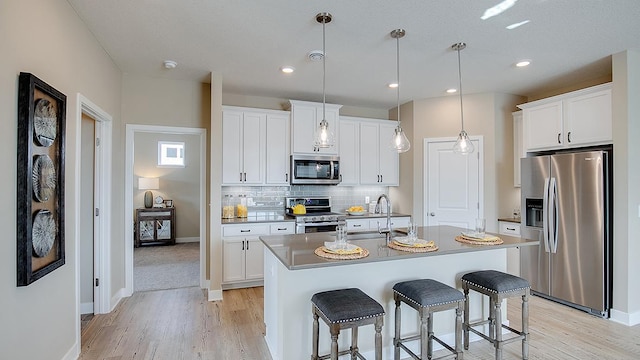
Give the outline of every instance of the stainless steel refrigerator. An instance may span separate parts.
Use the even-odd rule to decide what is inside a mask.
[[[530,281],[534,293],[603,317],[608,317],[611,304],[611,230],[611,183],[610,150],[552,154],[521,159],[521,163],[522,237],[541,241],[539,247],[521,247],[521,276]]]

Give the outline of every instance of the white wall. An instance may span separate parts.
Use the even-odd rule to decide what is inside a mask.
[[[75,250],[77,242],[76,193],[80,186],[75,180],[78,144],[75,139],[78,135],[80,120],[75,118],[76,96],[78,91],[114,117],[114,167],[111,172],[114,179],[122,179],[123,169],[120,165],[123,161],[122,144],[116,134],[122,130],[120,120],[120,72],[65,0],[31,0],[27,1],[1,1],[0,6],[0,40],[0,117],[3,121],[3,130],[0,134],[0,149],[3,154],[3,170],[0,174],[0,197],[6,206],[1,207],[0,225],[4,235],[0,245],[0,263],[3,267],[0,275],[0,359],[55,359],[72,358],[79,346],[76,342],[76,305]],[[67,96],[65,214],[66,264],[27,287],[16,287],[16,147],[18,74],[22,71],[32,73]],[[124,224],[116,220],[112,227],[112,234],[122,234]],[[113,199],[114,213],[122,208],[122,200],[116,195]],[[121,194],[123,190],[120,181],[114,181],[113,194]],[[115,283],[122,283],[122,279],[114,279]]]

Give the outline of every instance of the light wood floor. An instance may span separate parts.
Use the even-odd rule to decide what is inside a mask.
[[[262,287],[224,291],[224,301],[208,302],[204,291],[196,287],[135,293],[132,297],[124,299],[112,313],[95,316],[82,332],[81,360],[107,359],[112,360],[134,359],[177,360],[203,359],[222,360],[267,360],[271,359],[263,337],[263,291]],[[530,302],[530,359],[568,359],[572,360],[599,359],[640,359],[640,326],[628,327],[606,320],[533,296]],[[472,343],[470,349],[463,354],[466,360],[493,360],[493,349],[484,341]],[[512,327],[520,328],[519,302],[509,301],[508,311]],[[521,350],[520,343],[516,342],[506,346],[503,359],[519,359]]]

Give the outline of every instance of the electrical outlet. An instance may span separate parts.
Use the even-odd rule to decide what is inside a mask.
[[[371,203],[370,202],[370,198],[369,196],[365,196],[365,204]]]

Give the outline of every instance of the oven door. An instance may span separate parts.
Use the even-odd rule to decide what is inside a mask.
[[[301,223],[296,225],[296,234],[312,233],[321,232],[332,232],[336,230],[336,226],[340,224],[339,222],[319,222],[317,223]]]
[[[291,184],[304,185],[322,184],[327,185],[335,185],[340,183],[340,176],[339,157],[333,156],[309,156],[291,155]]]

